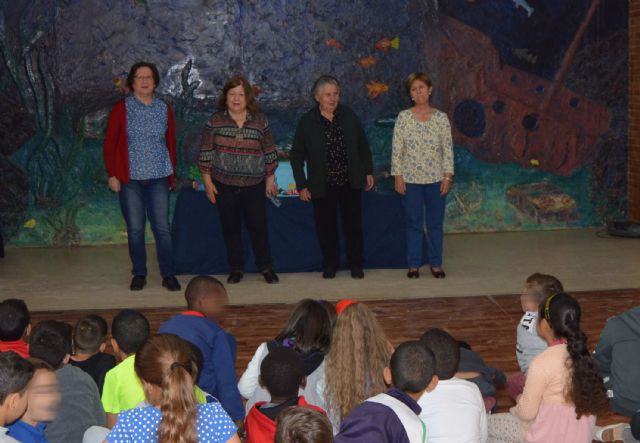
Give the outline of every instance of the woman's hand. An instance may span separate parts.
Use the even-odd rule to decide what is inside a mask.
[[[205,180],[205,192],[207,197],[211,203],[215,204],[216,202],[216,196],[218,193],[218,191],[215,185],[212,181],[208,181],[207,183]]]
[[[450,175],[446,175],[444,179],[441,181],[440,190],[440,196],[444,196],[448,194],[451,188],[452,182],[452,178]]]
[[[273,197],[277,196],[278,192],[278,188],[276,183],[275,182],[275,175],[272,175],[266,178],[266,196],[269,197]]]
[[[373,175],[367,175],[366,178],[367,184],[365,188],[365,191],[369,191],[373,188],[375,183]]]
[[[309,202],[311,201],[311,194],[308,188],[303,188],[299,193],[300,198],[302,201]]]
[[[121,188],[121,185],[119,180],[114,176],[108,178],[108,186],[110,190],[116,193],[120,192]]]
[[[396,176],[395,177],[395,191],[402,195],[406,195],[406,185],[404,180],[402,176],[398,175]]]

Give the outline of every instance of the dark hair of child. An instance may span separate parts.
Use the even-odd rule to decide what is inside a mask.
[[[126,309],[119,312],[114,318],[112,322],[112,336],[115,340],[122,351],[127,354],[132,354],[137,352],[140,347],[150,337],[150,324],[146,317],[141,313],[130,309]]]
[[[332,330],[331,321],[327,310],[320,302],[310,299],[302,299],[295,307],[289,317],[285,326],[276,337],[275,340],[284,344],[287,346],[287,341],[293,342],[295,348],[304,353],[312,351],[318,351],[324,353],[328,352],[330,346]]]
[[[225,294],[225,288],[222,282],[215,278],[207,275],[198,275],[190,280],[185,290],[185,299],[189,309],[193,309],[196,303],[199,298],[213,294]]]
[[[422,343],[418,341],[409,341],[401,344],[396,348],[391,358],[390,367],[393,384],[393,386],[405,392],[413,394],[417,394],[425,390],[436,374],[435,369],[435,358],[431,350]]]
[[[108,326],[105,319],[97,315],[90,315],[81,319],[76,323],[73,334],[74,343],[76,350],[86,354],[94,354],[99,352],[101,346],[104,342],[108,332]]]
[[[277,416],[277,425],[274,443],[333,443],[333,437],[332,426],[327,416],[319,411],[308,407],[294,406],[285,409]]]
[[[283,347],[278,347],[268,353],[261,363],[260,370],[260,374],[262,382],[272,397],[285,398],[289,398],[296,397],[301,383],[305,375],[304,368],[304,363],[302,358],[294,349]]]
[[[55,320],[45,320],[35,325],[32,330],[29,340],[29,352],[31,357],[37,358],[43,360],[57,370],[61,367],[66,356],[71,354],[72,350],[72,328],[69,324]]]
[[[0,303],[0,341],[13,341],[20,340],[23,336],[27,327],[30,322],[30,314],[24,301],[19,299],[6,299]]]
[[[534,273],[525,280],[527,284],[535,285],[535,287],[539,301],[542,301],[552,295],[564,292],[562,283],[555,277],[551,275],[539,273]]]
[[[425,332],[419,340],[432,351],[435,357],[436,369],[436,374],[440,380],[447,380],[453,378],[458,369],[460,358],[460,350],[459,343],[448,333],[441,329],[434,328]]]
[[[570,356],[571,366],[571,383],[566,397],[575,405],[576,414],[578,419],[584,415],[597,415],[609,410],[609,405],[606,390],[595,363],[587,346],[587,338],[580,326],[581,314],[581,309],[577,300],[565,293],[553,294],[540,304],[539,318],[547,321],[557,339],[567,339],[567,350]]]
[[[13,351],[7,352],[0,352],[0,405],[3,405],[8,396],[15,393],[23,392],[34,373],[34,367],[29,361],[21,357]]]

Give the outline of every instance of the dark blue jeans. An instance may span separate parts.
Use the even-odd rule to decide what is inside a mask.
[[[145,233],[146,218],[148,217],[156,244],[157,255],[161,276],[165,277],[174,275],[171,237],[169,221],[169,187],[168,178],[143,180],[130,180],[128,184],[121,183],[121,190],[119,194],[121,209],[127,225],[129,254],[132,262],[132,275],[147,276],[146,262]]]
[[[418,268],[423,264],[422,249],[424,234],[425,209],[426,210],[427,232],[429,263],[431,267],[438,267],[442,266],[443,236],[443,225],[445,212],[446,196],[440,196],[440,182],[429,184],[406,184],[406,193],[403,199],[406,218],[406,232],[408,259],[408,268]]]

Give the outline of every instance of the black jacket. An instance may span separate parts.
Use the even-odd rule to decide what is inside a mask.
[[[290,159],[292,169],[298,190],[308,188],[313,198],[322,198],[325,194],[327,169],[325,128],[322,122],[319,107],[316,106],[301,117],[295,133]],[[348,173],[350,185],[355,189],[363,188],[366,184],[366,176],[371,175],[373,170],[372,157],[368,141],[360,121],[353,111],[347,106],[339,105],[333,117],[343,130],[348,160]],[[305,176],[304,165],[306,161],[307,167],[307,175]]]

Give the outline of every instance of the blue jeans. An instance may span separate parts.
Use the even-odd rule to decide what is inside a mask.
[[[130,180],[128,184],[121,183],[121,190],[119,194],[121,209],[127,225],[129,254],[132,262],[132,275],[147,276],[146,262],[145,233],[146,218],[148,217],[156,244],[157,255],[161,276],[165,277],[174,275],[171,236],[169,222],[169,188],[168,177],[156,179],[142,180]]]
[[[440,182],[429,184],[406,184],[406,193],[403,198],[406,220],[406,232],[408,263],[408,268],[418,268],[423,264],[422,248],[424,233],[425,208],[426,210],[427,232],[429,263],[431,267],[441,267],[442,263],[443,239],[443,225],[445,212],[446,196],[440,196]]]

